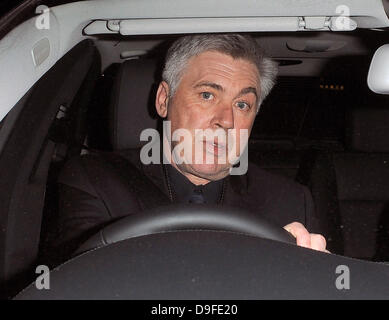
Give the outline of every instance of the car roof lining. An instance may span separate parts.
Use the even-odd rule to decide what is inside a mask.
[[[207,0],[189,1],[174,0],[144,1],[97,0],[70,3],[51,8],[47,15],[50,21],[49,29],[38,29],[36,23],[43,15],[29,19],[15,28],[0,41],[0,82],[2,89],[2,95],[0,95],[0,121],[32,86],[41,77],[67,52],[78,43],[89,36],[83,34],[84,28],[92,21],[96,20],[127,19],[156,19],[209,17],[214,18],[261,17],[272,17],[276,22],[278,17],[320,16],[327,15],[332,16],[338,5],[347,5],[350,9],[351,17],[357,21],[359,28],[380,28],[389,26],[389,20],[386,14],[381,0],[368,1],[362,0],[340,0],[325,2],[318,0],[301,1],[287,0],[274,1],[262,0],[253,1],[243,0],[238,3],[233,0],[224,0],[222,11],[219,2]],[[36,66],[32,57],[32,50],[37,44],[46,38],[49,45],[43,48],[46,58],[39,60],[40,64]],[[158,23],[153,24],[158,31]],[[236,31],[240,31],[238,25]]]

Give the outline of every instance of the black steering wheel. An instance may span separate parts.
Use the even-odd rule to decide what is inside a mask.
[[[283,229],[263,220],[257,215],[231,208],[219,207],[185,206],[187,207],[165,207],[124,218],[106,227],[84,244],[80,251],[85,251],[98,246],[102,247],[81,254],[59,266],[50,272],[50,290],[39,290],[34,282],[14,298],[19,299],[146,299],[150,300],[183,299],[195,300],[270,299],[387,299],[389,292],[388,278],[389,273],[388,266],[384,264],[377,264],[316,251],[288,244],[295,240]],[[335,271],[339,265],[348,267],[354,273],[351,290],[339,290],[336,285],[336,280],[339,275]],[[272,241],[264,238],[283,241]]]
[[[94,248],[111,244],[120,241],[141,236],[172,231],[193,230],[209,230],[234,232],[287,243],[296,244],[295,239],[292,235],[282,228],[263,219],[260,215],[249,212],[245,210],[225,206],[185,205],[170,205],[133,215],[127,216],[111,224],[104,228],[86,242],[77,250],[76,255]]]

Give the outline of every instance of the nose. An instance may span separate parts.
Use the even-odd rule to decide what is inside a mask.
[[[213,118],[212,121],[212,126],[216,127],[217,128],[230,129],[234,128],[234,117],[233,110],[232,106],[229,105],[225,103],[220,103],[215,109],[215,113]]]

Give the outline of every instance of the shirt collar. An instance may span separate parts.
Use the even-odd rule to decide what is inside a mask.
[[[181,203],[188,203],[190,198],[193,194],[199,190],[201,190],[206,203],[209,204],[218,204],[222,197],[223,187],[225,178],[220,180],[210,182],[204,185],[196,185],[191,182],[188,178],[171,165],[168,164],[166,165],[167,177],[169,180],[174,201]]]

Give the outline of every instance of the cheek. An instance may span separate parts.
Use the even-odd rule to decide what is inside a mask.
[[[235,123],[236,134],[235,137],[235,141],[239,149],[244,148],[247,143],[250,136],[255,117],[251,118],[250,116],[250,119],[238,119]]]
[[[234,125],[237,130],[238,133],[240,129],[246,129],[248,132],[249,135],[250,133],[254,123],[255,117],[255,113],[254,115],[244,116],[240,116],[242,117],[237,116],[235,117],[235,121]]]
[[[207,112],[201,109],[201,108],[198,104],[188,104],[184,107],[177,111],[172,117],[172,128],[174,120],[174,125],[177,129],[180,128],[187,129],[191,131],[195,129],[205,129],[209,127],[210,118]]]
[[[169,110],[167,120],[171,121],[171,126],[172,130],[176,130],[178,129],[185,128],[187,120],[187,114],[185,109],[185,105],[177,104],[173,104],[175,105],[171,105],[171,109]]]

